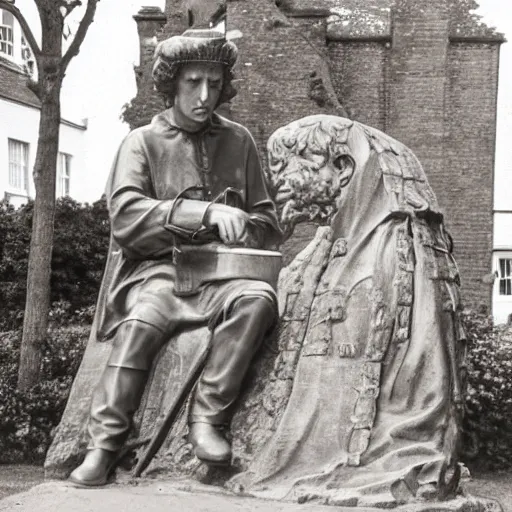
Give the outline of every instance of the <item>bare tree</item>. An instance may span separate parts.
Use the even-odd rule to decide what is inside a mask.
[[[33,52],[37,68],[37,80],[29,79],[28,86],[40,100],[41,106],[37,152],[33,173],[36,192],[28,268],[26,302],[18,379],[18,388],[25,391],[39,382],[42,353],[42,343],[46,335],[50,305],[50,292],[51,258],[53,246],[56,178],[56,172],[61,114],[60,100],[62,83],[68,66],[72,58],[78,54],[80,47],[93,20],[99,0],[84,0],[85,9],[75,34],[67,50],[63,50],[63,40],[66,35],[66,18],[77,8],[82,6],[82,0],[34,0],[38,10],[42,30],[41,47],[37,42],[24,16],[14,4],[14,0],[0,0],[0,8],[12,13],[18,21]]]

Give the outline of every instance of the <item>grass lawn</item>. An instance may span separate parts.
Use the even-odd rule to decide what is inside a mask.
[[[499,501],[503,508],[503,512],[512,512],[512,471],[506,471],[508,472],[486,473],[478,474],[474,473],[471,481],[466,484],[467,489],[471,494],[479,496],[491,498]]]
[[[9,495],[21,492],[27,490],[33,486],[43,482],[44,476],[44,472],[43,467],[24,465],[0,465],[0,499],[7,497]]]

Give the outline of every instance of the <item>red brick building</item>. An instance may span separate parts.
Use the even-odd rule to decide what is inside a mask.
[[[477,6],[472,0],[330,0],[228,0],[229,28],[239,29],[244,37],[238,41],[240,56],[237,72],[239,94],[230,107],[230,117],[249,127],[263,152],[268,136],[278,127],[300,117],[316,113],[338,113],[378,128],[411,146],[423,164],[442,207],[455,242],[455,255],[460,265],[465,303],[491,306],[491,270],[493,219],[493,181],[499,51],[503,36],[483,24],[469,11]],[[141,44],[141,63],[137,70],[138,94],[124,114],[131,126],[144,125],[163,105],[152,89],[150,68],[155,42],[187,29],[186,0],[167,0],[165,14],[154,8],[143,8],[136,16]],[[293,242],[300,245],[300,237],[311,235],[311,228],[304,227]]]

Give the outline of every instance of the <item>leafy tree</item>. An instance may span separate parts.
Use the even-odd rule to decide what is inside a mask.
[[[18,386],[20,390],[26,390],[39,382],[42,354],[42,342],[46,334],[50,304],[50,284],[55,204],[56,172],[61,114],[60,96],[63,80],[68,66],[73,57],[78,54],[80,47],[93,20],[99,0],[84,0],[85,10],[75,34],[67,50],[63,51],[63,39],[68,37],[66,19],[75,9],[82,6],[82,0],[34,0],[38,11],[42,30],[41,47],[37,42],[24,16],[14,4],[14,0],[0,0],[0,8],[12,13],[18,21],[33,52],[37,69],[37,80],[29,80],[28,85],[41,101],[41,108],[37,152],[33,173],[36,192],[27,279],[27,298],[25,312],[18,378]]]

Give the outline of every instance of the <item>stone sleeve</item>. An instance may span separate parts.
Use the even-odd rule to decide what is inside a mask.
[[[167,200],[156,200],[150,175],[148,161],[141,136],[137,132],[133,132],[124,140],[116,157],[107,187],[107,198],[111,222],[112,236],[127,258],[138,259],[157,258],[171,253],[175,245],[176,235],[188,236],[201,227],[204,214],[209,206],[208,202],[187,199]]]

